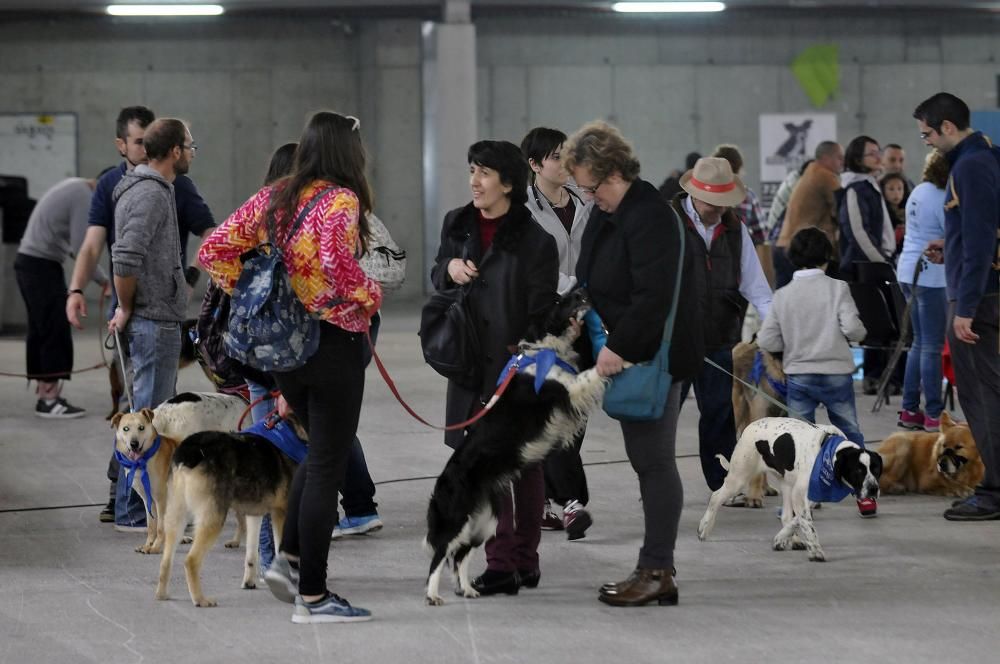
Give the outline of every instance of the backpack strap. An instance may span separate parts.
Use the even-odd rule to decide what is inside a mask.
[[[301,226],[305,218],[327,193],[339,187],[327,187],[315,195],[302,209],[284,236],[286,241],[292,238]],[[265,221],[269,240],[268,244],[276,251],[282,253],[275,240],[276,232],[273,214],[268,214]]]

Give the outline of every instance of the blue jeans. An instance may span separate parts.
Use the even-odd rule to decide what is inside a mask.
[[[903,388],[902,407],[914,413],[919,410],[921,388],[924,394],[926,405],[925,412],[930,418],[939,418],[943,409],[942,390],[942,371],[941,358],[947,326],[947,297],[945,288],[923,287],[900,283],[905,298],[916,297],[910,312],[910,316],[913,333],[913,342],[907,358]]]
[[[175,395],[178,362],[181,349],[180,322],[148,320],[139,316],[132,316],[126,329],[131,365],[131,385],[134,411],[144,408],[153,408]],[[116,525],[145,526],[145,509],[139,494],[125,483],[125,470],[120,468],[116,487],[115,520]]]
[[[853,378],[851,374],[796,374],[787,376],[788,395],[787,402],[789,409],[809,422],[815,423],[815,410],[818,404],[825,406],[831,423],[842,431],[849,440],[863,446],[864,438],[859,428],[855,404]]]
[[[699,448],[702,470],[708,486],[713,492],[721,487],[727,474],[715,456],[720,453],[725,459],[730,459],[736,443],[735,420],[732,404],[732,377],[704,362],[699,374],[693,381],[694,390],[700,414],[699,421]],[[718,364],[731,373],[733,369],[732,348],[707,351],[705,356]],[[682,405],[686,398],[692,382],[685,382],[680,399]]]

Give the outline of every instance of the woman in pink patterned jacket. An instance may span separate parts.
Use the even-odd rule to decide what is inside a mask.
[[[365,275],[355,257],[369,234],[365,216],[373,207],[365,172],[365,157],[357,119],[323,111],[312,116],[300,139],[292,174],[255,194],[212,233],[203,244],[198,259],[217,284],[230,293],[242,271],[240,256],[267,238],[266,215],[274,216],[277,237],[270,240],[282,247],[291,285],[307,310],[323,320],[319,349],[301,368],[273,374],[285,400],[303,422],[309,434],[309,453],[293,479],[280,554],[264,576],[271,590],[281,600],[295,604],[292,621],[298,623],[369,621],[371,612],[354,606],[325,587],[331,534],[337,519],[336,496],[344,480],[347,459],[358,424],[364,386],[363,335],[381,302],[380,284]],[[315,196],[323,196],[310,211],[293,237],[285,237],[289,226]]]

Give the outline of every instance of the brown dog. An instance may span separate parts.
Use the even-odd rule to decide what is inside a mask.
[[[941,416],[941,433],[916,432],[896,433],[885,440],[879,450],[885,462],[881,481],[882,492],[889,494],[912,492],[933,495],[967,497],[972,495],[975,487],[982,479],[985,469],[974,440],[967,424],[954,422],[946,411]]]
[[[771,381],[785,383],[785,377],[780,360],[769,352],[760,350],[754,341],[737,344],[732,351],[734,375],[748,382],[757,352],[761,352],[766,376],[762,375],[757,386],[763,393],[783,404],[784,398],[771,386]],[[783,417],[787,414],[758,393],[738,381],[733,380],[732,400],[735,419],[737,440],[749,423],[768,417]],[[762,508],[764,495],[775,495],[774,491],[768,487],[766,473],[759,473],[752,478],[747,487],[746,507]]]
[[[116,450],[125,461],[119,460],[127,470],[130,465],[136,465],[132,486],[142,499],[147,510],[147,537],[144,544],[136,548],[137,552],[148,554],[162,552],[164,536],[163,524],[160,516],[165,513],[167,498],[167,481],[170,471],[170,460],[179,443],[175,439],[159,436],[153,425],[154,411],[146,407],[137,413],[116,413],[110,422],[116,433]],[[148,476],[150,495],[144,489],[143,474]],[[158,437],[161,442],[153,455],[147,455],[154,446]],[[148,504],[151,497],[154,505]]]

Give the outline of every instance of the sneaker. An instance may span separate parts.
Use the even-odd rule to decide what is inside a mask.
[[[553,509],[551,501],[547,498],[544,504],[542,521],[541,526],[541,530],[556,531],[563,530],[564,527],[562,518],[557,515]]]
[[[114,497],[112,497],[99,515],[99,521],[103,523],[113,523],[115,519],[115,504],[116,502]]]
[[[346,516],[333,528],[332,539],[336,540],[348,535],[360,535],[378,531],[383,527],[383,523],[377,513],[356,517]]]
[[[1000,508],[986,505],[981,502],[976,495],[954,505],[943,513],[945,519],[951,521],[976,521],[995,520],[1000,519]]]
[[[294,599],[295,607],[291,619],[293,623],[300,624],[327,623],[359,622],[372,620],[371,612],[365,609],[351,606],[347,600],[333,593],[328,592],[324,598],[314,603],[304,601],[301,596],[296,595]]]
[[[274,596],[279,600],[286,603],[294,603],[298,597],[298,591],[299,571],[291,566],[288,560],[280,555],[275,557],[271,565],[264,573],[264,580]]]
[[[563,507],[563,524],[564,528],[567,532],[567,539],[571,541],[581,539],[585,537],[585,531],[592,525],[593,521],[588,511],[584,509],[583,505],[577,500],[571,500]]]
[[[130,533],[132,532],[143,533],[147,533],[147,526],[144,524],[114,524],[114,530],[118,532]]]
[[[897,422],[897,426],[910,430],[917,430],[924,429],[926,421],[933,418],[930,418],[920,411],[911,411],[904,409],[899,411],[899,416]]]
[[[863,518],[871,518],[877,516],[877,504],[875,499],[870,498],[856,500],[860,516]]]
[[[925,414],[924,418],[923,429],[928,432],[940,432],[940,418],[935,418]]]
[[[35,408],[35,413],[37,417],[52,419],[69,419],[82,417],[87,413],[84,409],[70,405],[64,398],[58,398],[50,402],[46,400],[39,399]]]

